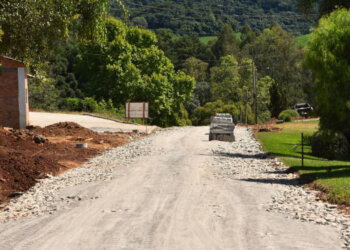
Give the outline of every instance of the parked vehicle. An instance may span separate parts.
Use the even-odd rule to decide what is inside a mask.
[[[226,141],[231,142],[235,141],[234,132],[235,125],[233,122],[232,116],[230,114],[224,113],[217,113],[216,115],[211,117],[210,131],[209,136],[209,141],[213,140]]]
[[[310,104],[306,103],[300,103],[295,105],[294,104],[294,108],[299,114],[301,116],[307,117],[309,112],[313,110],[313,108]]]

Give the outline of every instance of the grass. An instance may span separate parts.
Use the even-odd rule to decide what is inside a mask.
[[[207,44],[212,40],[216,40],[217,38],[217,36],[206,36],[198,38],[200,39],[200,40],[203,44]]]
[[[329,201],[339,204],[343,204],[350,205],[350,161],[329,160],[317,157],[311,155],[311,150],[310,146],[305,146],[304,149],[305,154],[304,167],[301,167],[301,135],[302,131],[306,135],[312,135],[318,128],[318,121],[314,121],[310,122],[295,122],[275,125],[284,129],[279,132],[262,132],[256,134],[257,139],[261,141],[265,151],[275,156],[287,165],[300,173],[300,177],[303,182],[310,183],[315,187],[327,193]],[[331,168],[331,172],[326,171]]]
[[[204,37],[200,37],[199,40],[204,44],[208,44],[210,41],[218,39],[217,38],[217,36],[202,36]],[[241,37],[241,33],[239,32],[237,33],[235,33],[238,39],[242,38]]]
[[[310,35],[312,34],[305,34],[307,35],[298,36],[297,39],[297,45],[301,45],[305,46],[308,42],[310,38]]]

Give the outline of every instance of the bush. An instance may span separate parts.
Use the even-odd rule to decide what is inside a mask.
[[[77,98],[67,98],[66,101],[66,106],[69,111],[82,111],[81,99]]]
[[[343,159],[349,157],[349,143],[344,134],[330,131],[331,130],[320,130],[308,139],[312,148],[312,154],[316,156],[325,158],[330,159]]]
[[[299,115],[297,111],[292,109],[288,109],[283,111],[279,114],[278,119],[283,120],[286,122],[291,122],[294,117],[298,117]]]
[[[87,97],[82,100],[80,100],[81,104],[82,110],[88,112],[95,112],[99,107],[98,103],[94,100],[95,99],[91,97]]]

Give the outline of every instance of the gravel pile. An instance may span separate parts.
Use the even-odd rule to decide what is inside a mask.
[[[215,161],[221,164],[212,164],[212,167],[221,168],[218,172],[219,178],[226,178],[238,180],[251,181],[275,185],[276,193],[266,205],[266,210],[270,212],[284,213],[287,217],[303,221],[325,225],[330,225],[341,230],[343,239],[345,240],[345,248],[350,247],[350,223],[349,216],[340,213],[336,205],[326,203],[320,200],[317,195],[317,191],[305,189],[298,183],[296,174],[286,172],[289,168],[274,158],[272,158],[265,154],[260,144],[254,137],[250,129],[238,127],[235,130],[236,142],[231,143],[219,142],[216,149],[212,152],[215,158]]]
[[[45,179],[41,179],[36,185],[16,199],[11,200],[6,206],[0,208],[0,223],[4,223],[8,220],[34,215],[42,215],[48,213],[52,213],[58,210],[69,206],[71,203],[83,199],[78,196],[70,196],[62,197],[59,191],[65,188],[81,184],[102,181],[107,181],[112,179],[114,170],[119,167],[128,164],[138,157],[151,155],[152,151],[150,146],[156,135],[160,133],[171,133],[172,129],[165,131],[159,131],[150,136],[144,138],[130,143],[121,147],[107,150],[101,155],[88,161],[83,166],[68,171],[58,176],[47,175]]]

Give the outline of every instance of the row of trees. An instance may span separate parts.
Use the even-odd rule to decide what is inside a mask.
[[[84,100],[80,103],[93,103],[88,97],[94,97],[100,104],[105,100],[112,100],[113,107],[121,108],[126,101],[148,101],[150,105],[150,114],[153,123],[161,126],[180,125],[190,124],[184,106],[189,102],[194,86],[193,78],[179,71],[175,71],[173,64],[156,45],[157,41],[155,34],[150,31],[127,25],[109,16],[110,0],[78,0],[56,1],[12,0],[0,2],[0,23],[4,34],[0,43],[0,53],[12,56],[22,60],[28,65],[28,70],[34,77],[30,79],[29,88],[31,106],[45,109],[62,107],[77,100],[66,98],[79,98]],[[123,5],[119,3],[122,10]]]
[[[296,40],[292,35],[281,28],[277,23],[262,32],[252,30],[248,25],[243,28],[239,37],[229,25],[225,25],[220,32],[217,39],[206,45],[200,42],[198,36],[194,35],[179,37],[169,30],[161,29],[157,31],[158,45],[173,62],[175,67],[196,78],[196,86],[191,104],[187,108],[194,121],[198,121],[195,110],[209,102],[220,100],[225,104],[232,103],[236,105],[237,109],[245,112],[245,105],[247,101],[249,106],[248,111],[253,109],[253,82],[252,65],[254,60],[257,73],[258,109],[259,121],[264,122],[272,116],[277,117],[280,112],[298,102],[305,101],[313,102],[312,89],[313,83],[311,73],[302,67],[304,48],[297,45]],[[199,119],[203,121],[208,119]]]
[[[215,35],[225,24],[229,24],[235,30],[239,30],[246,24],[250,26],[254,29],[262,30],[269,27],[275,21],[281,24],[283,28],[295,34],[304,34],[309,32],[309,28],[314,24],[315,18],[307,18],[297,12],[295,1],[291,0],[266,0],[262,1],[250,0],[227,0],[223,1],[207,0],[196,1],[192,0],[184,1],[178,1],[170,0],[166,1],[152,0],[126,0],[124,1],[130,12],[130,22],[144,28],[155,30],[162,28],[167,28],[172,30],[179,35],[189,35],[194,33],[203,36],[208,36]],[[117,11],[113,9],[113,15],[119,17],[124,16],[117,7]]]

